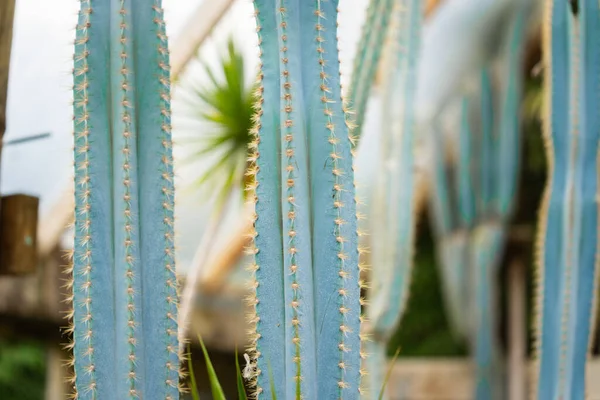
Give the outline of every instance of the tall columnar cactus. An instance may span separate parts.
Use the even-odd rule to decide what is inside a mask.
[[[600,99],[600,4],[594,0],[583,0],[568,2],[547,0],[546,5],[547,14],[544,39],[545,53],[546,114],[544,131],[549,169],[547,185],[543,201],[538,241],[538,317],[536,322],[537,354],[536,372],[538,379],[533,396],[538,399],[585,399],[586,361],[594,322],[598,275],[598,162],[600,115],[598,111]]]
[[[250,299],[256,312],[250,319],[255,327],[252,339],[256,392],[259,398],[305,399],[358,399],[361,373],[360,332],[361,308],[356,220],[351,146],[342,105],[336,31],[338,0],[254,0],[261,53],[260,99],[251,160],[255,177],[252,190],[255,194],[254,273],[255,296]]]
[[[369,398],[377,398],[383,386],[386,367],[386,351],[387,343],[397,327],[404,309],[408,295],[414,246],[415,217],[414,208],[414,172],[415,130],[414,107],[414,97],[416,90],[416,67],[419,48],[423,9],[422,0],[395,0],[392,10],[388,12],[391,18],[388,44],[385,57],[385,90],[383,98],[382,118],[385,122],[382,127],[382,141],[380,145],[379,164],[373,198],[369,202],[371,206],[369,228],[373,238],[371,259],[372,269],[368,313],[370,324],[368,330],[373,341],[368,343],[369,361]]]
[[[495,91],[488,68],[483,70],[479,92],[478,118],[473,117],[467,101],[463,103],[455,175],[457,213],[453,215],[450,186],[442,157],[434,157],[432,209],[433,222],[441,246],[438,251],[444,284],[452,318],[458,331],[471,342],[476,362],[477,380],[476,399],[502,398],[503,377],[501,356],[495,333],[498,324],[497,309],[497,285],[500,261],[505,240],[505,231],[513,208],[518,172],[519,148],[519,109],[521,90],[521,64],[526,22],[530,6],[524,3],[513,10],[505,30],[505,43],[500,55],[500,74],[501,90]],[[498,104],[499,113],[494,113],[494,103]],[[499,96],[498,101],[494,99],[496,92]]]
[[[72,289],[73,293],[73,345],[76,391],[79,399],[178,399],[179,369],[177,334],[177,291],[174,258],[173,229],[173,171],[171,149],[169,60],[161,0],[82,0],[76,32],[74,68],[75,188],[76,214]]]

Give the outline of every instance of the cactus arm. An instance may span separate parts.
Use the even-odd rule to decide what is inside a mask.
[[[580,398],[585,396],[586,361],[593,335],[598,276],[598,203],[597,199],[598,187],[598,154],[600,138],[598,131],[600,124],[600,116],[597,109],[600,104],[600,47],[600,3],[587,0],[579,2],[581,58],[580,72],[582,79],[579,99],[582,112],[580,119],[580,134],[581,142],[579,145],[580,157],[574,178],[579,187],[573,202],[579,206],[575,208],[573,219],[579,223],[579,240],[573,237],[573,244],[578,247],[578,252],[572,252],[577,258],[573,265],[580,265],[581,270],[573,278],[572,293],[576,295],[571,307],[572,318],[569,324],[575,328],[569,342],[575,344],[568,354],[570,376],[567,376],[566,395],[572,398]]]
[[[566,5],[560,2],[550,0],[545,4],[549,22],[544,31],[546,75],[545,79],[547,100],[546,123],[544,129],[548,163],[548,179],[541,213],[538,260],[538,300],[536,335],[537,371],[536,398],[541,399],[556,398],[560,397],[559,386],[559,375],[562,328],[562,300],[564,288],[562,282],[564,278],[562,232],[564,228],[563,215],[563,198],[567,188],[569,121],[569,77],[569,66],[568,15]]]
[[[387,33],[391,15],[390,11],[393,6],[394,0],[371,0],[367,12],[367,19],[363,28],[358,50],[354,62],[349,93],[349,107],[352,111],[353,115],[353,122],[354,126],[351,133],[354,138],[358,139],[361,134],[365,116],[368,100],[377,72],[378,68],[384,41]],[[358,143],[355,140],[354,146]]]
[[[104,2],[82,1],[75,48],[74,80],[76,208],[75,256],[73,265],[75,362],[77,396],[84,399],[113,398],[131,399],[142,398],[178,399],[179,369],[177,338],[177,299],[173,245],[172,216],[173,205],[172,164],[170,152],[169,100],[167,44],[159,1],[133,6],[134,1],[114,0]]]
[[[170,104],[170,81],[168,47],[161,0],[154,0],[152,5],[148,1],[134,0],[132,6],[135,11],[133,17],[136,69],[135,75],[137,122],[139,134],[137,140],[140,173],[138,177],[140,198],[140,249],[142,266],[157,266],[153,268],[143,268],[142,292],[143,296],[144,344],[147,370],[145,375],[157,378],[145,380],[145,392],[157,398],[174,399],[178,397],[179,372],[177,311],[178,299],[174,254],[173,224],[174,220],[174,191]]]
[[[481,135],[479,183],[479,195],[478,208],[479,212],[484,213],[490,209],[496,190],[496,181],[494,171],[496,153],[494,150],[495,139],[494,132],[494,98],[489,68],[483,68],[481,72],[480,90],[481,94],[480,102],[481,108],[480,112],[481,118]]]
[[[507,217],[511,213],[516,195],[516,190],[519,173],[520,147],[520,99],[522,91],[522,75],[523,43],[526,31],[527,6],[520,6],[515,12],[509,27],[509,34],[506,53],[506,62],[504,74],[507,78],[505,86],[502,91],[502,101],[499,130],[496,171],[500,175],[496,178],[497,186],[497,214]]]
[[[112,261],[113,247],[110,229],[112,225],[112,204],[107,194],[111,192],[111,157],[107,83],[110,77],[104,60],[108,59],[108,16],[111,8],[107,2],[93,3],[89,0],[81,3],[76,34],[74,64],[75,202],[75,232],[72,287],[73,293],[73,314],[72,318],[74,343],[73,351],[75,372],[75,386],[80,399],[117,398],[112,373],[115,363],[115,355],[112,338],[102,333],[114,331],[114,302],[105,300],[106,293],[112,293]],[[92,80],[91,71],[96,73]],[[93,128],[95,137],[90,136]]]
[[[420,40],[420,29],[423,16],[422,2],[418,0],[404,0],[395,2],[392,12],[393,23],[390,32],[390,56],[386,62],[387,86],[383,100],[383,142],[381,146],[380,167],[376,190],[372,205],[372,232],[374,239],[372,254],[373,273],[372,277],[371,304],[367,310],[375,343],[370,343],[367,348],[375,357],[367,363],[370,369],[369,390],[371,398],[375,398],[383,386],[386,366],[385,357],[387,341],[394,331],[403,313],[408,295],[414,246],[414,176],[415,126],[413,102],[416,91],[416,63]]]
[[[591,335],[597,285],[598,221],[597,199],[598,181],[598,151],[599,135],[596,128],[600,122],[597,111],[600,100],[597,90],[600,56],[597,43],[600,32],[600,6],[597,2],[583,1],[579,3],[579,15],[575,17],[558,4],[551,4],[552,20],[551,52],[552,96],[552,133],[551,158],[553,162],[550,200],[545,212],[547,228],[542,258],[544,294],[550,293],[546,285],[551,282],[560,290],[558,298],[561,303],[554,309],[549,307],[552,294],[543,297],[541,343],[538,397],[546,396],[570,398],[585,398],[585,370]],[[570,80],[570,102],[572,118],[568,119],[568,130],[559,130],[567,117],[557,121],[556,108],[564,95],[557,91],[557,84],[563,81]],[[566,47],[565,26],[569,27],[571,72],[566,74],[560,51]],[[562,245],[560,259],[554,261],[551,246]],[[554,326],[557,332],[549,332]],[[566,146],[559,148],[562,141]]]
[[[474,328],[476,333],[474,339],[474,350],[476,369],[476,380],[475,399],[503,399],[502,389],[503,385],[502,368],[500,361],[500,352],[495,334],[495,330],[498,320],[496,298],[497,292],[498,268],[504,242],[504,227],[497,220],[477,225],[472,234],[470,249],[470,263],[473,267],[474,280],[476,288],[474,299],[476,303]]]
[[[251,337],[254,371],[256,378],[254,382],[256,394],[265,398],[285,398],[284,386],[287,366],[285,352],[287,342],[285,336],[284,275],[288,274],[283,269],[282,217],[280,171],[280,117],[279,113],[280,91],[279,45],[278,41],[275,0],[255,0],[256,17],[261,59],[261,72],[259,76],[259,92],[261,98],[258,104],[253,131],[254,138],[251,145],[252,153],[250,160],[252,164],[251,172],[255,174],[255,190],[254,250],[255,257],[253,266],[255,295],[250,298],[250,304],[255,308],[250,320],[255,330]],[[268,371],[271,371],[272,379],[270,380]]]
[[[462,228],[469,229],[475,223],[475,195],[473,185],[473,169],[475,156],[472,150],[473,135],[470,118],[471,116],[470,110],[471,100],[465,97],[462,102],[460,121],[459,144],[459,152],[457,172],[457,191],[459,214],[459,223]]]
[[[351,147],[342,104],[337,43],[337,0],[315,0],[302,9],[303,78],[310,152],[310,172],[312,196],[311,202],[313,235],[312,240],[315,281],[318,391],[320,397],[350,399],[357,398],[360,379],[360,302],[356,215]]]

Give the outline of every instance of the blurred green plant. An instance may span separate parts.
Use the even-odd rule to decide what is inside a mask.
[[[198,148],[183,160],[185,163],[207,160],[208,164],[194,182],[193,189],[207,188],[207,193],[214,193],[218,203],[223,203],[234,189],[238,188],[242,189],[251,183],[252,177],[246,174],[248,153],[248,145],[251,140],[250,131],[253,125],[253,106],[256,101],[256,84],[248,84],[245,74],[245,59],[231,36],[227,42],[227,51],[221,57],[218,67],[212,68],[198,55],[197,60],[203,67],[203,71],[208,78],[208,83],[190,82],[184,93],[187,108],[186,117],[196,126],[188,131],[192,134],[184,138],[182,142]]]
[[[32,342],[19,342],[2,339],[0,342],[0,398],[4,400],[35,400],[43,398],[45,381],[45,352],[43,346]]]

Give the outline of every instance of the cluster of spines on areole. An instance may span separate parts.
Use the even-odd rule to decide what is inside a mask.
[[[81,0],[80,19],[76,28],[77,36],[75,44],[78,48],[74,57],[74,106],[77,111],[75,118],[75,158],[83,154],[83,161],[76,163],[75,185],[80,187],[74,195],[80,197],[75,201],[79,206],[76,210],[76,230],[75,239],[80,241],[75,246],[73,265],[71,272],[84,278],[80,287],[74,287],[74,278],[66,285],[71,287],[72,293],[68,300],[73,301],[73,309],[68,317],[72,321],[69,331],[73,336],[72,342],[68,347],[73,349],[77,340],[81,340],[87,342],[87,347],[83,355],[87,360],[79,360],[80,363],[86,362],[85,373],[90,377],[85,390],[95,392],[96,385],[93,338],[91,285],[92,258],[91,237],[91,219],[90,184],[89,131],[88,90],[89,82],[88,77],[89,69],[88,58],[89,52],[88,43],[92,9],[90,0]],[[75,307],[81,307],[83,311],[81,320],[76,322],[82,327],[75,333]],[[78,289],[84,293],[82,304],[76,304],[74,294]],[[74,388],[73,398],[78,398],[77,385],[74,385],[78,374],[74,373],[72,381]],[[75,269],[75,264],[82,265],[82,269]],[[75,360],[74,356],[69,364],[74,366]]]
[[[164,237],[165,299],[168,308],[165,315],[166,325],[166,346],[164,350],[168,355],[165,367],[165,385],[175,388],[180,388],[179,381],[181,359],[179,364],[173,362],[171,356],[177,354],[179,358],[184,354],[180,353],[176,340],[178,336],[178,317],[179,297],[174,254],[175,253],[173,232],[174,220],[174,179],[172,149],[170,81],[170,68],[168,44],[164,19],[164,11],[161,6],[160,0],[155,0],[152,7],[154,12],[153,22],[156,27],[156,34],[158,42],[159,68],[161,128],[162,136],[161,172],[162,182],[161,193],[163,198],[162,207],[163,211]],[[171,400],[172,396],[168,395],[165,400]]]
[[[328,142],[331,146],[330,156],[332,168],[333,182],[333,206],[336,211],[335,225],[333,234],[335,235],[337,244],[338,272],[340,282],[338,292],[339,299],[338,304],[338,311],[340,315],[340,327],[338,348],[340,357],[338,361],[338,365],[340,372],[338,379],[338,385],[340,392],[339,397],[342,398],[342,391],[349,388],[350,383],[345,380],[346,369],[351,367],[346,363],[345,354],[350,350],[345,342],[346,335],[351,332],[349,328],[345,323],[346,315],[349,310],[346,302],[347,292],[345,285],[348,278],[348,273],[345,268],[345,261],[348,257],[344,252],[344,243],[347,239],[343,237],[341,226],[345,223],[342,216],[341,210],[344,206],[341,195],[343,189],[340,178],[344,173],[339,164],[340,156],[338,150],[339,139],[336,135],[333,119],[333,111],[330,105],[333,101],[329,95],[331,91],[327,84],[327,76],[325,70],[324,48],[323,43],[325,39],[322,35],[324,28],[321,20],[326,17],[318,5],[315,11],[316,21],[315,29],[316,33],[316,49],[318,56],[321,95],[320,100],[326,120],[326,128],[329,134]]]
[[[296,366],[296,371],[295,378],[297,382],[301,381],[301,370],[300,366],[301,342],[299,329],[300,322],[298,310],[300,300],[298,295],[299,289],[299,285],[297,277],[297,271],[299,267],[296,262],[298,249],[295,247],[296,241],[296,233],[294,229],[296,216],[296,207],[294,193],[295,182],[294,165],[297,165],[293,144],[294,136],[294,122],[292,118],[293,107],[292,100],[292,85],[288,68],[288,51],[287,44],[288,40],[287,31],[286,8],[282,5],[279,9],[281,16],[281,41],[282,45],[280,52],[282,67],[283,89],[283,109],[285,113],[284,128],[285,126],[285,151],[283,155],[287,160],[286,171],[286,182],[284,183],[287,189],[287,193],[286,201],[288,205],[286,216],[289,222],[287,249],[290,255],[290,259],[289,272],[292,277],[291,289],[293,294],[290,306],[292,310],[292,318],[291,322],[294,332],[292,339],[292,343],[295,348],[295,355],[293,361]]]
[[[248,201],[256,205],[258,201],[257,192],[259,184],[258,176],[259,172],[258,164],[261,122],[261,118],[263,113],[262,106],[264,101],[263,94],[264,90],[263,81],[264,76],[262,70],[262,41],[260,21],[258,17],[259,11],[255,4],[255,11],[256,31],[258,38],[259,54],[260,60],[256,98],[257,102],[253,106],[255,110],[252,120],[253,126],[250,133],[252,137],[249,147],[248,166],[246,174],[255,178],[250,180],[251,184],[245,189],[249,192]],[[255,258],[252,264],[248,268],[252,274],[250,282],[252,292],[246,299],[251,311],[248,315],[248,321],[250,325],[249,334],[250,342],[248,350],[250,354],[250,365],[246,367],[251,371],[251,376],[245,376],[249,380],[250,386],[253,390],[253,397],[257,398],[263,390],[258,383],[258,377],[262,372],[258,367],[258,361],[261,355],[259,344],[260,335],[258,326],[260,321],[257,308],[259,303],[257,292],[259,283],[255,275],[259,268]],[[255,223],[258,217],[255,211],[252,215],[252,226],[250,234],[251,243],[248,247],[248,253],[255,256],[258,252],[255,240],[257,234]]]
[[[132,185],[131,166],[131,146],[134,139],[132,120],[132,112],[133,106],[131,96],[131,72],[128,66],[128,46],[131,46],[131,39],[128,35],[127,14],[125,0],[120,0],[119,14],[120,18],[120,54],[121,66],[120,70],[121,80],[120,84],[122,113],[121,118],[124,126],[122,134],[123,138],[122,146],[123,160],[121,175],[124,192],[123,199],[125,206],[123,215],[125,223],[123,227],[125,240],[125,277],[127,285],[127,339],[129,347],[128,362],[129,366],[127,380],[129,387],[129,396],[138,398],[139,392],[137,388],[136,333],[137,326],[135,304],[134,299],[136,295],[134,288],[135,278],[133,268],[134,261],[133,248],[133,234],[135,223],[131,207],[133,200],[131,190]]]

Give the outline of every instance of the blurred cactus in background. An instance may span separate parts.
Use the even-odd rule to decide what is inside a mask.
[[[499,268],[506,238],[506,231],[512,212],[518,176],[520,131],[519,127],[522,79],[522,56],[526,30],[526,19],[530,11],[529,3],[524,2],[511,10],[502,27],[503,41],[496,57],[497,72],[491,66],[482,68],[478,94],[465,97],[460,108],[458,144],[455,150],[455,163],[447,163],[445,155],[448,145],[439,131],[441,122],[436,122],[436,137],[430,138],[433,152],[431,207],[432,224],[437,237],[439,262],[441,269],[449,315],[458,334],[469,340],[476,363],[476,399],[502,399],[505,385],[502,356],[496,332],[499,325],[498,306]],[[500,85],[494,85],[493,76],[495,72]]]
[[[384,385],[384,375],[387,369],[386,354],[388,340],[396,330],[408,297],[412,262],[414,250],[415,220],[414,201],[415,197],[414,166],[415,139],[414,98],[416,90],[417,59],[419,50],[423,7],[421,0],[395,0],[391,11],[387,12],[390,23],[383,64],[383,78],[385,86],[382,105],[382,129],[377,157],[378,162],[374,185],[368,199],[369,233],[373,236],[370,261],[372,265],[369,302],[367,313],[369,321],[367,332],[371,340],[366,345],[368,360],[368,398],[377,398]]]
[[[72,291],[73,310],[72,319],[76,396],[81,399],[178,399],[179,365],[177,331],[177,281],[175,273],[173,219],[174,196],[170,112],[170,83],[168,45],[160,0],[114,0],[110,1],[82,0],[76,34],[74,65],[75,187],[76,212]]]
[[[536,369],[537,382],[534,386],[534,399],[582,399],[586,397],[586,363],[595,325],[598,271],[598,161],[600,116],[598,109],[600,98],[600,6],[597,1],[587,0],[569,1],[547,0],[544,33],[544,58],[546,95],[544,134],[549,172],[540,215],[540,226],[538,234],[537,274]]]
[[[250,189],[255,195],[254,247],[255,262],[253,266],[255,294],[249,299],[256,312],[250,317],[256,331],[252,334],[254,387],[259,398],[359,399],[361,364],[360,316],[361,310],[355,201],[351,146],[342,105],[337,42],[337,0],[255,0],[261,57],[260,94],[251,170],[256,179]]]

